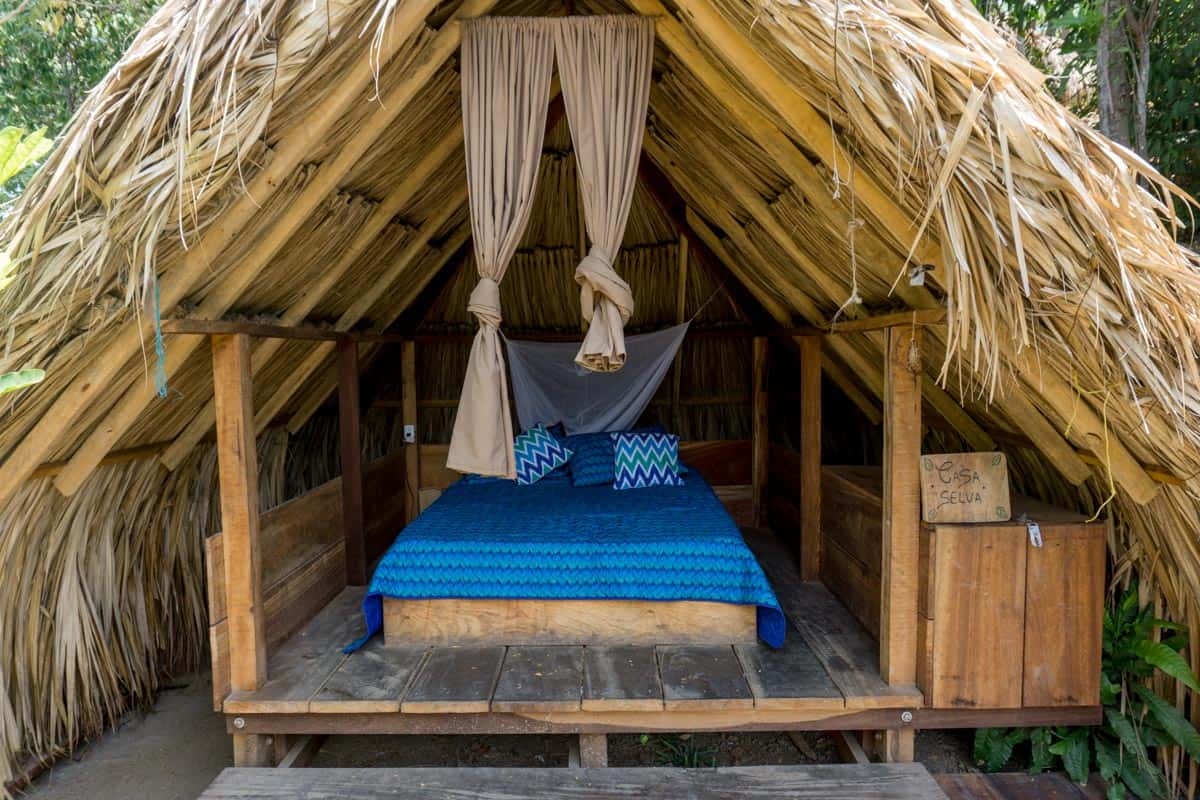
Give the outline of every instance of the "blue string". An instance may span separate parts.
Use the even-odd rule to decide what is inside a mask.
[[[155,377],[155,382],[157,393],[160,398],[166,398],[168,393],[167,376],[165,365],[165,347],[162,332],[162,325],[160,305],[160,290],[156,279],[155,283],[154,300],[155,334],[155,352],[156,356]]]

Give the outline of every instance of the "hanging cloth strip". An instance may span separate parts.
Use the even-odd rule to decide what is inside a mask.
[[[581,313],[589,328],[574,361],[594,372],[618,371],[625,365],[627,356],[623,328],[633,314],[634,300],[629,286],[616,272],[613,266],[622,241],[635,188],[645,126],[653,60],[654,22],[650,17],[625,15],[613,16],[573,17],[556,21],[554,29],[562,92],[576,159],[587,233],[593,245],[574,275],[581,288]]]
[[[598,373],[586,370],[575,362],[576,344],[504,340],[507,348],[517,417],[523,430],[540,423],[551,424],[562,422],[570,434],[631,429],[647,407],[668,371],[689,327],[689,322],[660,331],[629,337],[625,342],[630,358],[625,368],[617,372]]]
[[[447,466],[457,471],[514,478],[513,434],[503,353],[498,332],[502,317],[499,286],[529,220],[542,152],[554,55],[553,20],[513,18],[486,18],[463,21],[461,63],[464,136],[471,227],[479,280],[467,305],[480,324],[472,345],[448,453]]]

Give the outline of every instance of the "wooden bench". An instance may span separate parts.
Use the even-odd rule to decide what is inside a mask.
[[[653,768],[555,769],[543,768],[402,768],[298,769],[226,768],[198,800],[313,800],[334,797],[351,797],[357,800],[420,798],[424,800],[459,798],[571,798],[577,800],[626,797],[641,800],[688,798],[820,798],[824,800],[948,800],[946,795],[921,764],[814,765],[699,769]]]

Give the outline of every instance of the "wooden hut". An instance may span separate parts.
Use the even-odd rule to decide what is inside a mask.
[[[911,760],[914,728],[1095,722],[1103,541],[1121,571],[1134,567],[1162,612],[1196,627],[1200,561],[1197,257],[1175,242],[1177,191],[1150,167],[1055,104],[1037,71],[966,2],[644,0],[561,3],[409,0],[402,3],[168,0],[79,112],[2,227],[8,262],[0,305],[6,325],[2,368],[43,367],[45,383],[5,397],[0,433],[0,550],[6,566],[0,613],[0,775],[61,750],[153,696],[163,674],[211,655],[216,696],[242,763],[269,763],[288,735],[347,732],[576,732],[594,761],[612,730],[877,730],[884,757]],[[618,266],[638,298],[630,333],[693,320],[681,353],[646,414],[683,437],[682,454],[744,527],[793,625],[785,649],[618,637],[601,648],[565,642],[452,649],[390,638],[346,657],[370,563],[455,478],[444,463],[473,324],[465,308],[473,282],[457,69],[464,18],[564,14],[638,14],[655,18],[653,83],[635,201]],[[571,140],[558,102],[551,98],[535,210],[505,285],[505,333],[514,340],[579,338],[578,293],[570,273],[586,247]],[[1053,540],[1044,557],[1027,550],[1024,523],[961,531],[921,523],[917,456],[922,452],[1004,451],[1015,491],[1062,508],[1026,507]],[[1069,640],[1036,617],[1047,602],[1068,610]],[[963,587],[987,588],[990,606],[963,601]]]

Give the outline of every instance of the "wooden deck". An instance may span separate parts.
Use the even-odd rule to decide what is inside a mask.
[[[829,800],[945,800],[946,796],[920,764],[874,764],[866,765],[820,765],[702,769],[653,768],[553,769],[511,768],[225,769],[198,800],[315,800],[334,797],[352,797],[358,800],[418,798],[429,800],[472,797],[482,800],[505,798],[572,798],[579,800],[626,798],[673,800],[684,797],[702,800],[734,798],[804,798]]]
[[[791,559],[768,533],[746,535],[765,566],[791,624],[785,646],[778,651],[763,645],[707,646],[674,645],[602,647],[580,646],[386,647],[380,635],[354,655],[343,655],[340,648],[362,634],[361,588],[348,588],[270,656],[268,682],[255,692],[233,692],[223,704],[225,713],[242,717],[243,733],[260,729],[247,715],[269,715],[276,724],[282,715],[305,715],[305,724],[263,726],[272,731],[337,732],[350,729],[400,732],[434,730],[468,732],[533,730],[478,719],[508,714],[536,720],[536,730],[661,730],[808,727],[899,727],[900,711],[919,708],[922,695],[913,687],[890,687],[879,677],[877,644],[821,583],[800,583]],[[360,715],[377,715],[374,726]]]

